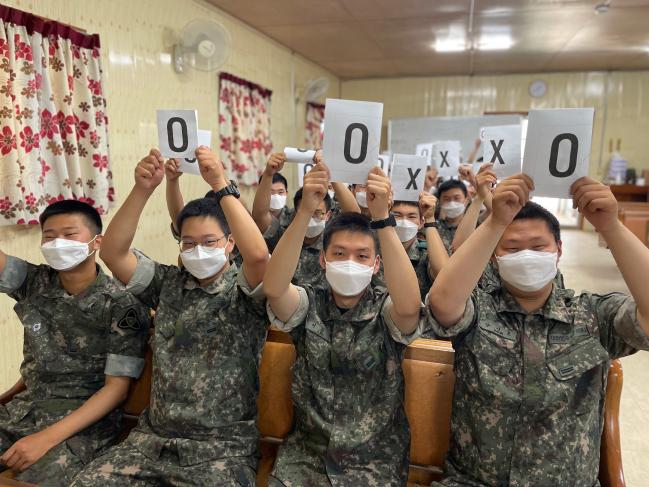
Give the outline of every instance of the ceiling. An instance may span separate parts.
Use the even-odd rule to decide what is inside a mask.
[[[610,0],[608,12],[597,15],[593,6],[606,0],[477,0],[207,0],[213,4],[344,79],[358,78],[539,72],[545,71],[622,70],[649,69],[649,0]]]

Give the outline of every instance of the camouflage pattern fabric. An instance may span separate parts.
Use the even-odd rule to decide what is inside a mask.
[[[77,476],[72,487],[90,486],[113,487],[181,486],[253,487],[255,483],[255,460],[248,457],[221,458],[184,466],[180,458],[178,449],[173,445],[165,446],[156,458],[151,458],[142,452],[136,440],[129,437],[126,441],[111,449],[105,454],[99,457]]]
[[[324,286],[328,285],[326,281],[325,272],[320,265],[320,254],[322,250],[322,235],[320,235],[315,242],[309,245],[303,244],[300,254],[298,264],[292,282],[294,284],[303,287],[307,285],[314,287]]]
[[[270,253],[272,253],[282,236],[292,221],[295,215],[295,209],[284,206],[277,217],[273,216],[270,226],[266,230],[263,235],[268,247]]]
[[[419,284],[421,299],[424,300],[432,285],[433,281],[429,272],[429,261],[426,241],[422,242],[415,240],[407,251],[408,256],[415,270]]]
[[[329,288],[300,288],[300,307],[286,324],[276,319],[269,307],[269,315],[274,326],[291,333],[296,347],[297,357],[293,370],[292,392],[295,418],[294,430],[279,450],[270,485],[302,486],[315,485],[350,486],[395,486],[406,485],[409,447],[409,428],[403,405],[404,386],[401,365],[405,345],[419,336],[420,330],[407,337],[402,336],[389,316],[390,299],[385,289],[371,284],[355,308],[341,311],[336,305]],[[421,330],[427,317],[422,306]]]
[[[97,265],[97,278],[87,290],[76,296],[69,295],[60,284],[57,271],[45,265],[36,266],[9,255],[4,271],[0,276],[0,290],[16,300],[15,310],[24,327],[23,361],[19,370],[27,389],[13,398],[6,406],[0,406],[0,452],[4,452],[18,439],[35,433],[60,420],[84,404],[86,400],[104,386],[106,375],[138,378],[144,365],[144,354],[150,319],[149,310],[108,276]],[[79,467],[88,462],[115,441],[121,428],[121,413],[116,409],[101,420],[54,448],[19,477],[22,480],[49,485],[69,485],[69,480]]]
[[[436,334],[453,340],[456,378],[451,425],[452,439],[445,467],[446,478],[434,486],[533,486],[592,487],[598,485],[599,460],[607,377],[610,360],[628,355],[639,349],[649,350],[649,341],[636,320],[636,306],[631,297],[617,293],[602,295],[587,293],[575,296],[573,291],[555,286],[546,304],[537,312],[527,313],[503,287],[487,292],[476,288],[459,324],[447,329],[432,321]]]
[[[452,243],[456,233],[458,225],[448,223],[447,220],[438,220],[438,232],[450,256],[452,253]]]
[[[226,462],[235,458],[247,465],[255,465],[258,443],[256,398],[258,391],[258,365],[266,333],[267,318],[260,286],[251,291],[242,272],[232,265],[212,284],[202,287],[192,275],[182,269],[153,262],[137,251],[138,261],[137,268],[127,288],[142,301],[156,310],[155,334],[152,340],[153,355],[152,389],[149,409],[141,414],[137,427],[128,435],[129,448],[124,447],[110,453],[107,461],[93,463],[81,476],[76,485],[113,485],[121,475],[116,469],[111,477],[101,465],[114,464],[129,471],[136,470],[141,478],[165,478],[155,473],[166,466],[154,466],[165,452],[169,453],[165,460],[171,470],[188,473],[185,482],[190,483],[196,469],[201,470],[207,463]],[[134,461],[142,455],[151,461],[142,463]],[[131,455],[133,449],[139,451],[138,455]]]

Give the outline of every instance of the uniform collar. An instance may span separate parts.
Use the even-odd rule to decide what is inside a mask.
[[[305,249],[311,249],[319,251],[323,250],[323,242],[322,235],[321,233],[318,237],[312,244],[308,245],[303,245],[304,250]]]
[[[324,293],[325,299],[323,310],[323,321],[334,320],[339,320],[351,323],[360,326],[364,325],[367,321],[373,320],[381,312],[381,302],[386,290],[376,286],[372,281],[354,308],[351,308],[342,314],[335,302],[330,286],[328,286],[320,291]]]
[[[62,285],[59,278],[59,274],[56,270],[51,269],[48,285],[41,291],[41,295],[48,298],[74,298],[79,302],[88,302],[89,300],[94,301],[93,297],[97,295],[97,292],[103,289],[109,281],[109,277],[105,274],[99,265],[96,265],[97,276],[88,288],[81,293],[75,296],[69,295]]]
[[[408,256],[411,261],[419,261],[422,255],[421,248],[419,247],[417,238],[415,236],[415,239],[409,249],[406,250]]]
[[[497,305],[497,311],[524,314],[530,314],[540,316],[544,318],[570,324],[572,321],[570,312],[566,302],[574,296],[574,291],[560,288],[553,284],[553,288],[551,293],[544,305],[539,309],[531,313],[527,313],[520,305],[512,295],[507,290],[502,284],[496,293]]]
[[[200,284],[198,280],[186,270],[183,271],[187,274],[184,286],[184,289],[190,290],[197,289],[202,289],[205,293],[213,295],[222,293],[230,288],[237,277],[238,271],[236,264],[231,263],[228,269],[217,279],[215,281],[204,287]]]

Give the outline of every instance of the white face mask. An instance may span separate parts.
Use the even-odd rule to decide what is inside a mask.
[[[270,204],[270,209],[273,210],[281,210],[286,204],[287,196],[285,195],[273,194],[271,195]]]
[[[558,253],[533,251],[534,250],[524,250],[502,256],[496,256],[500,277],[515,288],[525,292],[531,292],[538,291],[554,279],[557,273],[557,259]]]
[[[404,218],[396,221],[396,225],[395,230],[399,238],[402,243],[408,242],[416,236],[418,231],[418,226],[410,220]]]
[[[453,202],[446,203],[441,206],[441,208],[445,213],[448,218],[454,219],[460,216],[464,213],[465,209],[465,205],[463,203],[452,201]]]
[[[96,235],[91,241],[86,243],[77,241],[58,238],[46,243],[41,246],[42,253],[47,263],[53,268],[60,271],[69,270],[79,265],[95,252],[88,253],[88,245],[96,239]]]
[[[314,218],[311,218],[308,224],[305,236],[308,238],[312,238],[317,236],[321,234],[324,230],[326,224],[326,220],[318,220]]]
[[[333,190],[328,190],[328,193],[331,199],[333,200],[335,196],[335,191]]]
[[[374,271],[374,267],[366,266],[350,260],[342,261],[326,262],[326,271],[325,276],[333,291],[342,296],[355,296],[359,294],[370,284]]]
[[[228,259],[223,248],[211,248],[198,245],[190,251],[186,252],[181,252],[180,255],[183,265],[192,275],[198,279],[206,279],[215,275],[223,268]]]
[[[362,191],[364,192],[357,192],[355,195],[356,200],[360,207],[364,208],[368,208],[367,203],[366,192]]]

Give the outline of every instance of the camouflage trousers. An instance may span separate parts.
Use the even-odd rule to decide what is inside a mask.
[[[407,473],[408,455],[407,451],[400,457],[394,456],[368,461],[355,455],[345,455],[344,463],[337,459],[319,455],[305,445],[298,433],[290,436],[280,448],[274,468],[269,478],[268,487],[359,487],[398,487],[407,485]]]
[[[217,459],[188,466],[180,466],[178,454],[164,449],[159,458],[154,460],[140,452],[135,445],[126,441],[110,449],[107,453],[97,458],[81,471],[71,487],[82,487],[99,486],[103,487],[126,486],[133,487],[156,486],[196,486],[251,487],[255,485],[255,469],[256,459],[246,457],[240,458]]]
[[[84,464],[80,456],[74,452],[75,436],[49,450],[45,455],[25,471],[16,475],[16,480],[37,484],[44,487],[66,487],[70,485],[72,480]],[[5,406],[0,405],[0,455],[2,454],[20,439],[38,432],[53,423],[54,421],[43,422],[35,419],[32,413],[17,421],[12,419]],[[5,469],[4,465],[0,465],[0,471]]]

